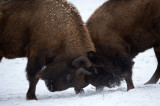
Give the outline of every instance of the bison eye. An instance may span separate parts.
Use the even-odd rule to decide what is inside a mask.
[[[67,83],[71,82],[71,74],[67,74],[66,77],[66,81]]]

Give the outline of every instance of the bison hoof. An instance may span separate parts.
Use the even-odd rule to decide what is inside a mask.
[[[78,94],[83,94],[84,92],[84,90],[82,89],[75,89],[75,93]]]
[[[154,83],[148,82],[147,82],[143,85],[152,84]]]
[[[37,97],[33,94],[31,94],[27,93],[26,98],[28,100],[37,100]]]
[[[128,91],[132,89],[134,89],[134,85],[133,87],[128,87],[127,90]]]
[[[156,81],[149,81],[144,84],[144,85],[151,84],[156,84]]]

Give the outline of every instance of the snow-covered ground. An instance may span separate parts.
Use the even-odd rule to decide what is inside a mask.
[[[85,93],[83,94],[76,95],[74,92],[73,88],[60,92],[57,92],[53,93],[49,92],[45,86],[43,81],[39,81],[37,88],[36,94],[37,94],[38,101],[32,100],[34,101],[27,101],[26,102],[25,97],[28,87],[28,83],[25,76],[25,69],[27,61],[26,57],[22,59],[17,59],[11,60],[3,59],[1,63],[0,64],[0,106],[159,106],[160,104],[160,83],[159,85],[160,80],[157,84],[149,85],[144,85],[144,83],[148,81],[153,74],[157,66],[157,61],[154,54],[153,49],[150,49],[145,52],[140,54],[134,59],[135,63],[133,70],[133,79],[135,87],[136,88],[127,92],[126,89],[126,84],[124,81],[120,87],[112,88],[113,89],[106,88],[101,92],[95,92],[95,88],[91,85],[85,88]],[[81,14],[84,21],[86,21],[96,8],[105,2],[107,0],[68,0],[71,1],[77,7]]]

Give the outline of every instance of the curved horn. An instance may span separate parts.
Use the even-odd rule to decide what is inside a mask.
[[[74,60],[72,64],[75,68],[79,68],[82,67],[88,68],[92,66],[92,64],[88,58],[84,56],[82,56]]]
[[[76,73],[76,75],[80,75],[78,74],[83,73],[86,75],[92,75],[92,73],[88,71],[83,68],[79,68]]]

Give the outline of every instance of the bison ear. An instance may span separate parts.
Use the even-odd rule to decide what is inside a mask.
[[[83,67],[84,68],[88,68],[92,66],[92,64],[88,58],[84,56],[82,56],[74,60],[72,64],[75,68],[79,68]]]
[[[87,54],[88,57],[91,62],[95,62],[96,60],[96,52],[92,51],[89,51]]]

